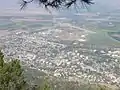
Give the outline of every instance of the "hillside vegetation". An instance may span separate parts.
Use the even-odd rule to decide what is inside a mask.
[[[24,74],[24,69],[23,71],[21,64],[20,66],[20,61],[16,59],[9,60],[5,60],[4,55],[0,50],[0,90],[114,90],[104,85],[99,85],[95,84],[91,85],[79,85],[78,83],[72,82],[55,82],[54,80],[51,82],[48,81],[50,80],[46,80],[46,79],[42,81],[40,85],[39,84],[37,85],[32,85],[28,82],[26,80]],[[8,61],[10,62],[5,62]]]

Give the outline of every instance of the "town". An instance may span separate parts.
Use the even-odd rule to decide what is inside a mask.
[[[90,83],[95,83],[95,82],[99,83],[103,83],[115,85],[120,86],[120,60],[119,62],[120,56],[120,48],[109,48],[111,47],[103,48],[99,48],[94,46],[96,45],[91,45],[91,46],[84,43],[87,41],[87,35],[92,32],[90,32],[81,28],[78,28],[74,26],[70,27],[72,25],[66,24],[65,25],[61,24],[63,25],[58,25],[55,27],[44,28],[38,31],[33,32],[21,31],[15,31],[4,37],[1,37],[0,41],[3,49],[2,49],[6,56],[6,57],[17,58],[21,61],[23,66],[26,66],[32,68],[30,69],[35,69],[43,72],[51,76],[56,77],[62,78],[66,79],[70,81],[79,81],[79,82],[83,80]]]

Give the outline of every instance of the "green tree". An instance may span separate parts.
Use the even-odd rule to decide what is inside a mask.
[[[3,53],[0,51],[0,90],[23,90],[23,88],[25,88],[27,84],[26,83],[25,79],[24,78],[23,71],[20,64],[19,60],[12,60],[9,62],[5,62]]]

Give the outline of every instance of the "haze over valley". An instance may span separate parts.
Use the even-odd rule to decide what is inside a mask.
[[[120,10],[118,9],[113,11],[101,13],[102,12],[88,12],[76,13],[72,15],[64,15],[56,13],[52,15],[46,12],[30,14],[29,12],[24,13],[26,14],[16,12],[12,14],[11,11],[2,11],[7,15],[0,14],[0,44],[3,52],[5,53],[6,57],[13,58],[18,58],[21,62],[23,66],[34,70],[42,72],[52,77],[56,77],[62,80],[76,81],[80,82],[91,83],[102,83],[115,85],[119,86],[120,84],[120,31],[119,33],[120,25],[119,27],[120,19]],[[38,76],[34,72],[33,75]]]

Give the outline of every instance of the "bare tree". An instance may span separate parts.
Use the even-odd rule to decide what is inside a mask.
[[[52,8],[59,9],[63,7],[64,7],[68,8],[74,4],[75,6],[79,6],[79,4],[82,3],[81,4],[85,6],[88,5],[94,4],[92,0],[21,0],[21,5],[20,3],[21,7],[20,9],[25,9],[23,8],[27,6],[27,4],[35,2],[39,4],[40,5],[44,6],[46,8],[51,7]],[[77,2],[81,2],[80,3],[79,3]]]

